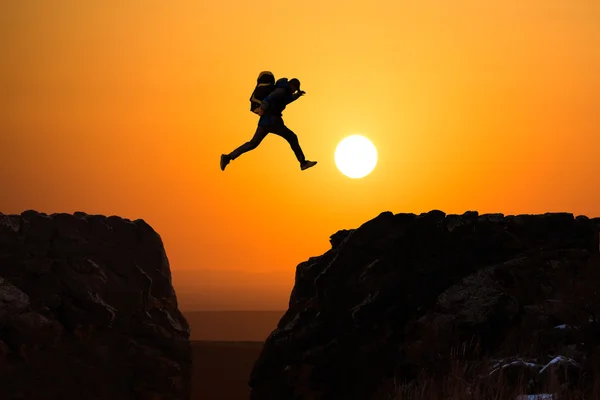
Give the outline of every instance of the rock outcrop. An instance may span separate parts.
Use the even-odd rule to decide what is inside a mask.
[[[178,309],[176,295],[172,286],[169,264],[160,236],[142,220],[130,221],[125,219],[80,213],[48,215],[29,210],[19,215],[0,215],[0,399],[42,399],[149,399],[173,400],[190,399],[191,355],[188,324]]]
[[[468,212],[462,215],[447,215],[439,210],[420,215],[383,213],[356,229],[339,231],[331,237],[332,248],[328,252],[298,265],[288,310],[268,339],[250,377],[251,400],[291,399],[322,400],[342,399],[349,400],[390,399],[426,376],[430,382],[457,374],[452,368],[459,361],[475,363],[477,368],[462,370],[463,376],[455,383],[463,388],[459,397],[434,397],[443,398],[485,399],[474,392],[477,381],[494,388],[493,378],[502,372],[505,386],[512,377],[523,384],[520,390],[535,393],[557,381],[556,391],[565,390],[575,381],[584,389],[591,385],[590,377],[600,372],[600,275],[599,240],[600,220],[563,213],[509,216]]]

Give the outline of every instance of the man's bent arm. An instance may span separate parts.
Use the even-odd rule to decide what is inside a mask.
[[[286,89],[282,88],[277,88],[262,101],[261,107],[265,110],[269,107],[270,103],[276,100],[280,99],[284,97],[286,93]]]

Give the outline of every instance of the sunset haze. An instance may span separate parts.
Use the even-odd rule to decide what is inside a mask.
[[[0,213],[18,213],[30,209],[47,213],[80,211],[145,220],[162,236],[182,310],[285,310],[293,284],[296,264],[329,250],[329,236],[338,230],[356,227],[384,211],[422,213],[436,208],[452,214],[472,210],[509,214],[563,211],[600,217],[600,0],[417,1],[190,1],[31,1],[0,1]],[[271,70],[276,77],[299,78],[306,95],[288,106],[283,115],[286,125],[296,133],[307,158],[320,164],[302,172],[288,144],[281,138],[270,134],[258,148],[233,161],[224,172],[219,169],[219,157],[252,138],[258,117],[249,111],[249,98],[260,71]],[[352,134],[366,135],[377,148],[377,167],[363,179],[349,179],[336,168],[333,155],[338,142]]]

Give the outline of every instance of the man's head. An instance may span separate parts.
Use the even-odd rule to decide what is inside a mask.
[[[300,81],[296,78],[292,78],[289,82],[289,86],[292,93],[294,93],[299,90],[300,90]]]

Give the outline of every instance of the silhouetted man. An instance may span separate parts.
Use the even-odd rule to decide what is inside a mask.
[[[230,161],[234,160],[243,154],[256,148],[269,133],[272,133],[282,137],[289,143],[296,157],[300,164],[301,170],[307,169],[317,164],[317,161],[310,161],[306,160],[295,133],[286,127],[282,118],[282,113],[286,106],[306,93],[300,90],[300,81],[296,78],[289,80],[282,78],[276,82],[274,91],[266,97],[262,102],[258,113],[260,117],[256,131],[253,137],[250,141],[245,143],[230,153],[221,155],[220,164],[221,170],[224,170]]]

